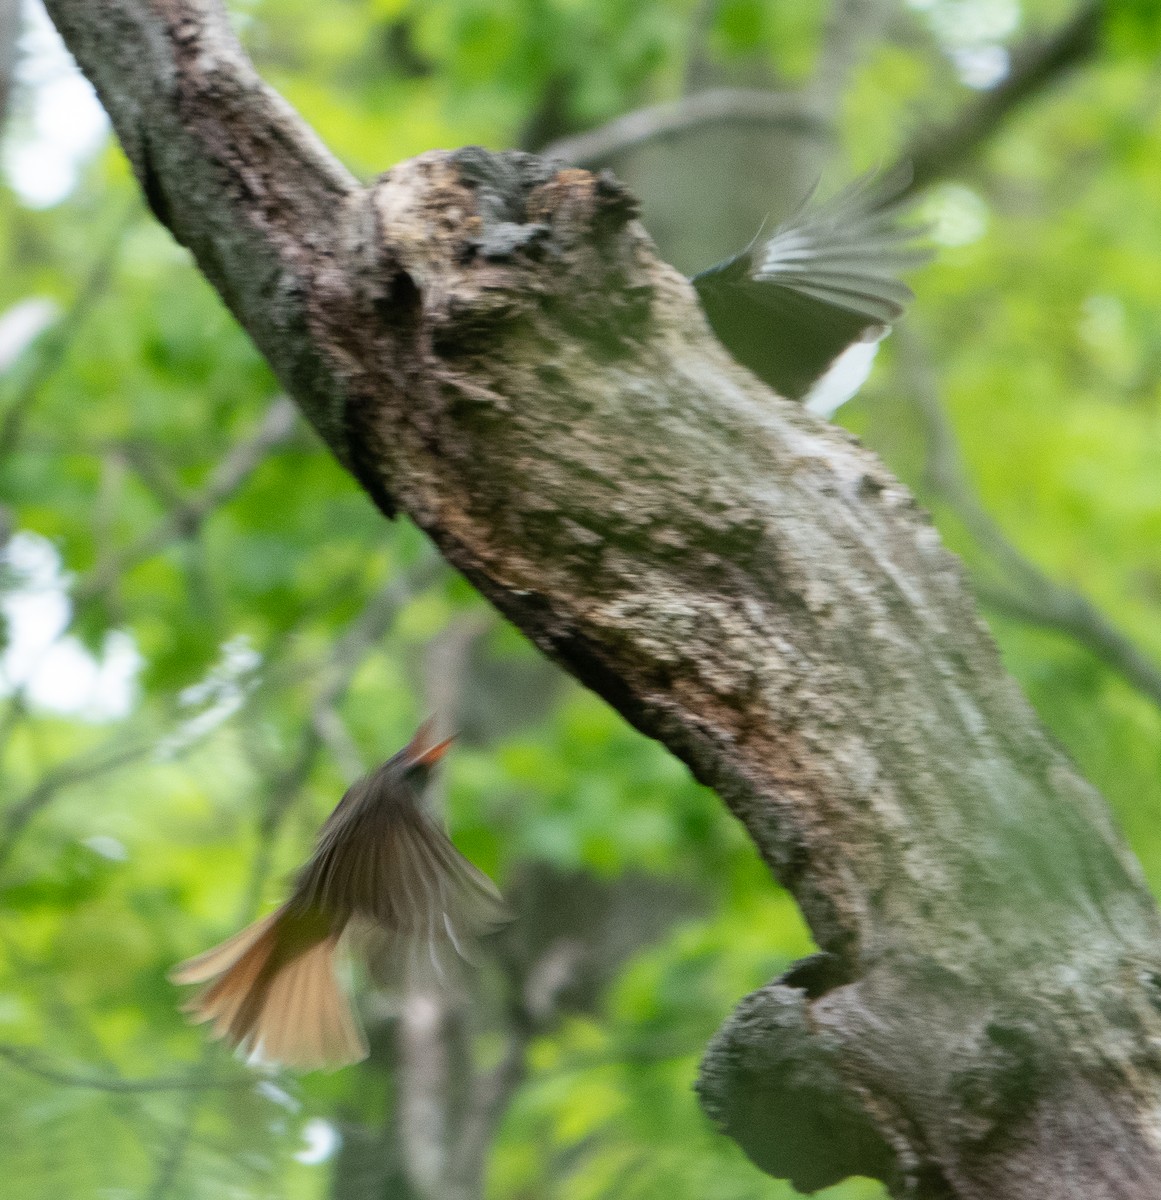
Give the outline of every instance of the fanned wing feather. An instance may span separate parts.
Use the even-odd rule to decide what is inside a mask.
[[[318,944],[281,969],[272,983],[264,1006],[243,1044],[258,1060],[280,1063],[304,1069],[339,1066],[362,1059],[367,1055],[366,1041],[356,1022],[336,976],[335,961],[338,938],[331,937]]]
[[[349,915],[376,977],[391,978],[406,964],[409,971],[445,982],[453,978],[455,958],[472,961],[474,940],[501,925],[510,915],[492,881],[457,851],[443,831],[416,807],[380,804],[360,814],[342,835],[321,846],[300,879],[300,894],[311,902]]]
[[[915,244],[916,231],[899,225],[901,206],[896,199],[910,180],[910,170],[901,169],[886,176],[865,175],[821,205],[808,200],[795,215],[737,257],[696,276],[693,281],[714,331],[734,356],[782,394],[795,399],[803,396],[844,349],[856,341],[880,338],[914,296],[898,276],[930,257]]]

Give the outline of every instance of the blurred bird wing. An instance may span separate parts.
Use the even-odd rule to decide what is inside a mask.
[[[916,231],[899,224],[900,206],[897,198],[912,178],[909,167],[886,175],[866,174],[822,204],[805,204],[793,218],[776,228],[769,238],[750,250],[751,278],[757,283],[783,288],[865,317],[869,324],[889,324],[896,321],[914,294],[898,278],[904,271],[927,260],[928,253],[915,245]]]
[[[914,242],[922,231],[900,225],[901,196],[911,177],[909,168],[901,168],[884,176],[865,175],[823,204],[808,198],[795,215],[764,238],[760,233],[744,252],[695,276],[692,280],[714,332],[735,358],[784,396],[801,399],[851,343],[879,339],[899,316],[913,294],[896,276],[930,256]]]
[[[294,900],[298,905],[349,918],[367,918],[394,930],[410,930],[438,923],[436,914],[445,910],[471,927],[490,928],[503,921],[504,904],[492,881],[458,853],[443,830],[423,812],[405,782],[397,785],[405,790],[396,795],[390,779],[372,778],[339,816],[338,809],[324,828],[311,858],[299,874]]]
[[[512,915],[492,880],[458,851],[443,830],[428,818],[422,816],[415,831],[416,847],[432,878],[439,881],[446,935],[455,943],[458,937],[472,938],[491,931],[510,920]],[[456,948],[462,955],[465,951],[457,944]]]
[[[322,902],[352,913],[354,938],[366,955],[373,974],[382,981],[396,981],[401,970],[432,974],[438,980],[448,979],[455,958],[472,961],[476,939],[510,919],[510,912],[492,881],[459,853],[441,828],[418,810],[390,809],[376,812],[381,827],[332,844],[314,867]]]

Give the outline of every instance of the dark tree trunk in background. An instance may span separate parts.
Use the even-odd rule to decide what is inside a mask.
[[[1097,795],[1041,728],[978,619],[960,570],[906,490],[851,438],[772,395],[730,360],[709,334],[687,282],[658,259],[619,184],[527,157],[432,152],[363,188],[337,164],[284,102],[258,80],[211,0],[48,0],[52,16],[101,95],[153,210],[194,256],[321,434],[385,512],[406,511],[484,594],[555,659],[690,765],[744,823],[776,877],[795,894],[823,952],[746,1000],[707,1050],[700,1088],[706,1108],[764,1169],[812,1189],[856,1172],[881,1177],[897,1195],[1004,1200],[1156,1198],[1161,1174],[1161,922],[1140,871]]]

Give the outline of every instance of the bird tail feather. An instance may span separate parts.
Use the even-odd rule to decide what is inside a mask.
[[[368,1047],[335,972],[340,933],[317,930],[317,922],[283,907],[216,947],[176,967],[169,976],[176,983],[208,983],[184,1007],[195,1022],[212,1022],[214,1036],[223,1038],[254,1060],[308,1069],[340,1066],[365,1058]]]

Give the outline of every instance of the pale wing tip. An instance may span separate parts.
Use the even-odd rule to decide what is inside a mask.
[[[206,981],[214,973],[201,964],[201,956],[174,965],[166,974],[166,979],[176,985],[185,985],[198,983]]]
[[[494,885],[486,903],[480,906],[479,918],[484,925],[486,931],[498,928],[515,920],[517,915],[515,911]]]
[[[179,1006],[179,1011],[186,1015],[190,1024],[199,1024],[209,1020],[211,1015],[205,1008],[200,995],[194,996]]]
[[[369,1057],[369,1045],[360,1030],[353,1040],[341,1049],[329,1054],[302,1053],[290,1048],[277,1054],[269,1054],[261,1040],[252,1045],[242,1041],[235,1048],[235,1055],[248,1066],[306,1071],[323,1071],[331,1073],[365,1060]]]

